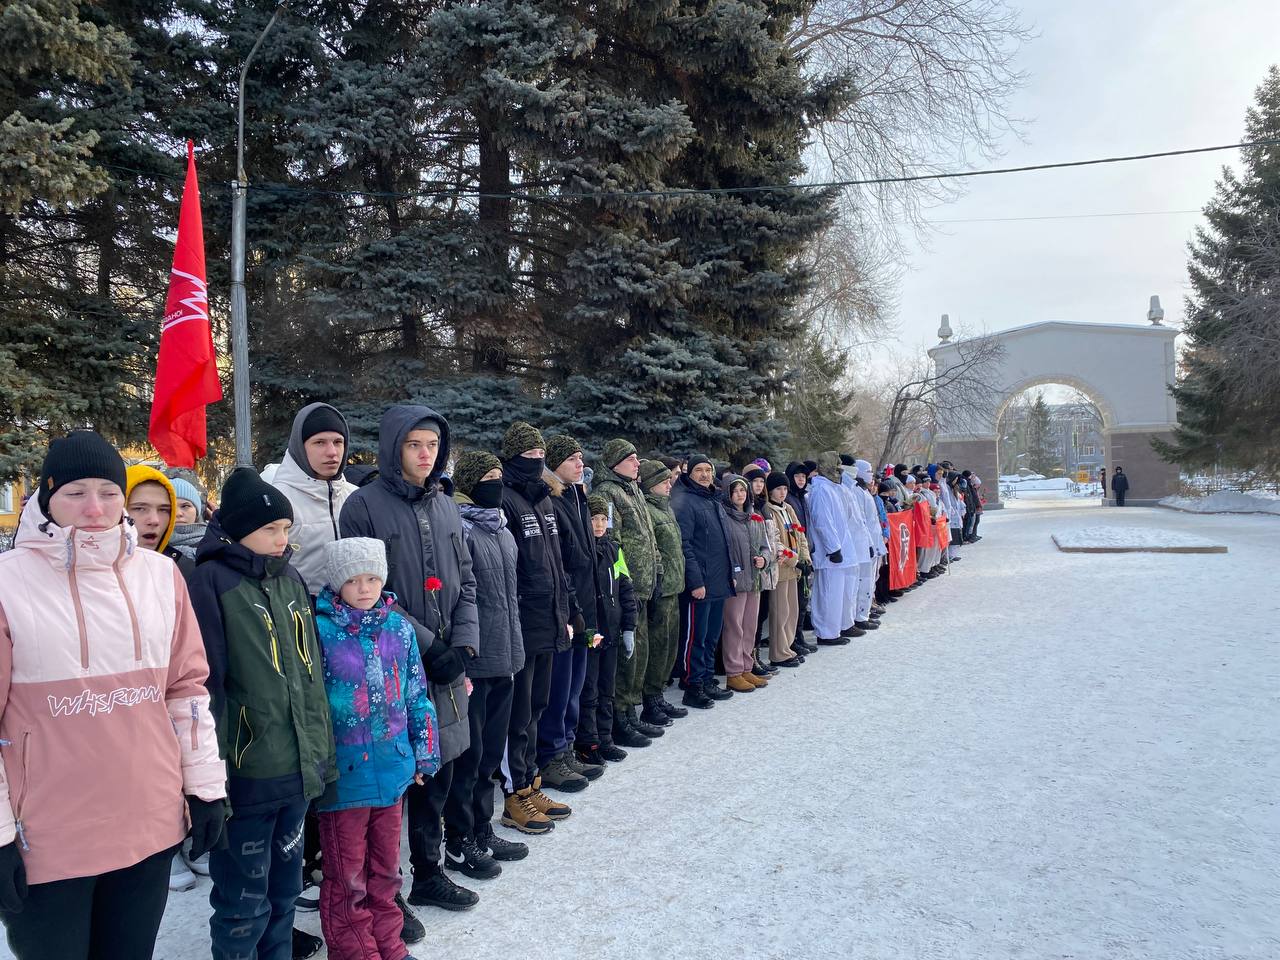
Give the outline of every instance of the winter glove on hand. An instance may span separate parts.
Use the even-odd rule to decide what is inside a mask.
[[[842,552],[839,550],[828,554],[828,560],[833,564],[839,564],[843,562]]]
[[[634,631],[628,630],[622,632],[622,640],[627,660],[629,660],[634,656],[635,642],[635,635]]]
[[[224,830],[226,815],[226,804],[224,800],[206,801],[194,796],[186,796],[191,822],[190,836],[192,841],[190,857],[194,861],[215,848],[224,849],[228,846]]]
[[[27,882],[25,868],[15,842],[0,848],[0,908],[10,912],[20,912],[27,895]]]
[[[452,684],[465,670],[465,658],[461,650],[454,648],[447,648],[444,652],[429,658],[423,665],[428,678],[432,682],[442,685]]]

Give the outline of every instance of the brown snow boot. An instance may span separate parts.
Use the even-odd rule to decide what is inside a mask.
[[[572,813],[571,807],[553,800],[540,791],[541,777],[534,777],[534,783],[529,794],[530,802],[542,815],[552,821],[566,820]]]
[[[554,823],[537,809],[531,800],[532,788],[525,788],[505,797],[504,808],[501,820],[502,824],[528,834],[542,834],[550,832],[554,827]]]
[[[749,692],[754,692],[756,685],[749,680],[747,674],[740,674],[730,676],[726,678],[726,686],[731,690],[738,693]]]

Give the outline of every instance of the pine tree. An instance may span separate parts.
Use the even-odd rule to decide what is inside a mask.
[[[1181,377],[1172,392],[1178,403],[1178,424],[1171,443],[1155,445],[1164,458],[1191,467],[1223,466],[1280,469],[1280,416],[1273,391],[1261,388],[1260,366],[1280,362],[1280,350],[1274,339],[1275,292],[1280,282],[1280,143],[1242,149],[1242,174],[1224,168],[1213,199],[1204,210],[1206,224],[1198,229],[1190,247],[1189,274],[1194,294],[1187,298],[1184,331],[1191,342],[1183,358]],[[1246,115],[1246,140],[1280,140],[1280,67],[1272,66]],[[1273,324],[1266,355],[1261,358],[1240,346],[1260,322]]]
[[[1028,465],[1033,472],[1046,476],[1051,476],[1061,471],[1061,463],[1052,437],[1053,427],[1051,412],[1042,394],[1037,394],[1028,411],[1027,430],[1027,443]]]

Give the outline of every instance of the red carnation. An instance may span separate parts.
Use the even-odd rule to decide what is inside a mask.
[[[764,518],[760,515],[754,513],[750,515],[750,520],[757,522],[764,522]]]
[[[795,530],[802,533],[806,532],[806,527],[798,523],[793,526]]]
[[[443,584],[439,578],[433,576],[426,579],[424,586],[430,592],[434,592],[438,591],[442,588]]]

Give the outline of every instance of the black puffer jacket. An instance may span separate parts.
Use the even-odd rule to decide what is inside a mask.
[[[621,548],[609,537],[594,538],[594,575],[597,588],[597,631],[603,636],[602,649],[614,646],[620,642],[623,632],[635,630],[637,619],[637,608],[634,589],[626,567],[625,560],[620,560]]]
[[[578,606],[587,626],[586,636],[573,638],[576,645],[584,645],[591,632],[597,629],[596,614],[596,588],[594,580],[594,540],[585,493],[581,485],[566,485],[553,473],[546,471],[543,476],[551,489],[551,502],[557,521],[562,562],[568,580],[573,589]]]
[[[465,683],[466,648],[481,650],[476,603],[476,585],[457,504],[438,488],[438,478],[449,457],[449,427],[444,418],[426,406],[400,405],[387,409],[380,423],[378,479],[358,489],[346,500],[339,520],[342,537],[373,537],[386,543],[388,567],[387,589],[393,591],[414,627],[439,725],[442,764],[455,759],[470,746]],[[413,486],[402,477],[401,446],[416,424],[425,419],[433,419],[441,426],[440,447],[434,468],[423,486]],[[429,593],[425,583],[430,576],[441,580],[441,589]]]
[[[517,461],[528,457],[503,462],[503,480],[502,509],[517,545],[519,555],[518,574],[520,619],[526,657],[568,650],[571,644],[567,628],[570,621],[579,611],[575,595],[566,577],[562,560],[558,523],[550,498],[550,486],[541,478],[542,460],[527,460],[535,472]]]

